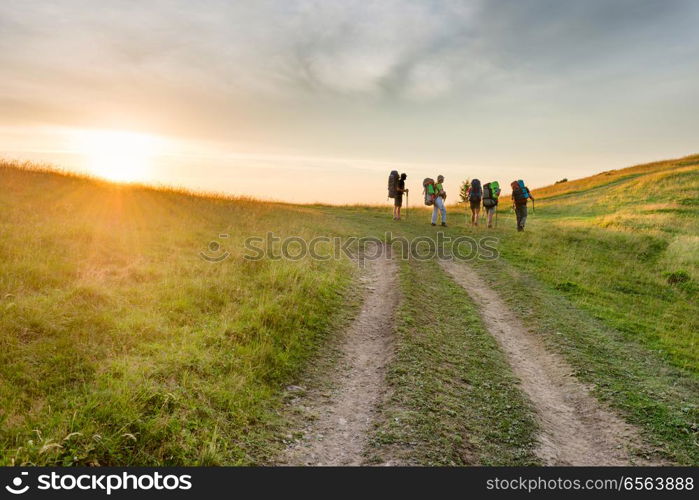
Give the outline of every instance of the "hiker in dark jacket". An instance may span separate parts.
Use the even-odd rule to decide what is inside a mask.
[[[470,207],[472,213],[471,220],[471,226],[478,226],[478,223],[481,206],[482,196],[482,188],[479,180],[474,178],[468,190],[467,195]]]
[[[526,221],[528,213],[527,207],[527,203],[530,198],[533,202],[534,199],[529,190],[522,181],[515,181],[511,183],[513,206],[516,214],[517,222],[517,230],[520,232],[524,231]]]
[[[401,212],[403,193],[407,194],[409,190],[405,188],[405,181],[407,177],[406,173],[402,173],[398,182],[396,189],[396,195],[394,199],[394,212],[393,216],[394,220],[401,220]]]

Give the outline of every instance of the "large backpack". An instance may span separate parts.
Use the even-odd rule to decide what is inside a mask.
[[[435,195],[430,193],[429,192],[429,185],[435,186],[435,181],[431,178],[424,178],[423,183],[424,190],[423,192],[425,197],[424,201],[425,205],[430,206],[434,204]]]
[[[470,191],[469,196],[469,201],[473,201],[480,202],[483,196],[483,193],[480,181],[479,179],[473,179],[471,183]]]
[[[527,204],[527,200],[531,197],[528,188],[524,184],[524,180],[518,180],[511,183],[512,191],[514,198],[515,204],[519,206]]]
[[[397,194],[397,191],[399,179],[399,173],[395,170],[390,172],[388,180],[388,198],[395,198]]]
[[[499,184],[496,180],[492,182],[488,183],[483,186],[483,206],[486,208],[491,208],[497,206],[498,202],[499,190]]]

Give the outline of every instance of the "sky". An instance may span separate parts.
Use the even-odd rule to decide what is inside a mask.
[[[699,152],[699,2],[692,0],[554,0],[422,1],[278,0],[221,1],[3,0],[0,4],[0,159],[41,161],[118,180],[133,180],[295,202],[386,203],[386,179],[391,169],[406,172],[417,204],[422,178],[446,175],[445,187],[455,199],[461,180],[474,177],[506,183],[522,177],[533,188],[610,169]]]

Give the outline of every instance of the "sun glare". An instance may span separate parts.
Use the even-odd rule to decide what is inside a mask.
[[[159,142],[156,137],[144,134],[120,131],[90,130],[79,132],[76,138],[79,151],[85,158],[87,168],[91,174],[109,180],[119,182],[135,182],[147,180],[150,175],[153,157],[158,151]]]

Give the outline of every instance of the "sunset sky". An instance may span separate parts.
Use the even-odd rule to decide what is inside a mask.
[[[0,8],[0,158],[43,161],[120,181],[143,181],[299,202],[385,202],[386,177],[391,169],[408,172],[408,186],[419,192],[422,177],[444,174],[452,197],[465,177],[506,182],[523,177],[532,187],[634,164],[699,152],[699,1],[689,0],[333,1],[260,0],[238,1],[62,1],[2,0]]]

